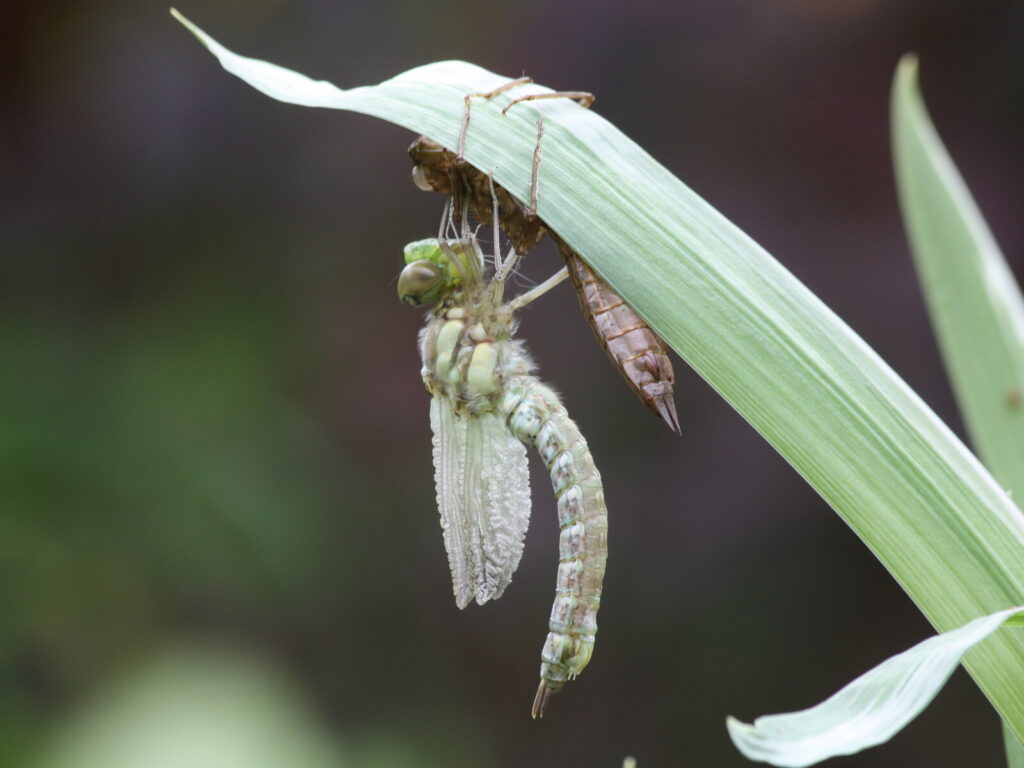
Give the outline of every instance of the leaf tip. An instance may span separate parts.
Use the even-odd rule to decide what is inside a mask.
[[[916,53],[907,52],[900,59],[892,82],[890,106],[891,113],[890,117],[894,143],[894,153],[898,162],[901,151],[898,140],[899,128],[914,117],[926,113],[919,85],[919,60]]]
[[[744,750],[740,745],[746,735],[754,730],[754,725],[745,723],[732,715],[726,716],[726,727],[730,737],[739,749]]]
[[[905,77],[914,82],[917,80],[919,67],[919,58],[916,52],[907,52],[901,57],[897,67],[897,70],[901,77]]]
[[[919,59],[916,53],[908,52],[901,57],[897,65],[893,83],[893,96],[913,94],[919,91]]]
[[[170,7],[169,11],[172,17],[180,23],[194,35],[205,46],[210,47],[203,32],[194,24],[174,7]]]

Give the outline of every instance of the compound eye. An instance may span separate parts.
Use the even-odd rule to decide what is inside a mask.
[[[430,261],[420,260],[407,265],[400,274],[397,287],[400,300],[404,303],[414,306],[418,306],[435,301],[444,285],[444,274],[439,266]]]
[[[412,178],[413,182],[418,189],[428,192],[433,191],[433,188],[427,179],[425,171],[421,165],[415,165],[412,171]]]

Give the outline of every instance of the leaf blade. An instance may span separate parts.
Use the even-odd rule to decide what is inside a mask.
[[[909,54],[901,60],[894,80],[892,100],[893,151],[898,193],[916,266],[940,349],[971,439],[985,463],[1002,484],[1019,498],[1024,494],[1024,418],[1020,401],[1024,378],[1024,298],[970,192],[932,124],[920,92],[917,59]],[[1024,768],[1024,748],[1004,720],[1003,729],[1009,768]]]
[[[1024,409],[1018,400],[1024,390],[1024,303],[1017,283],[968,189],[929,118],[917,83],[917,61],[906,56],[899,66],[893,88],[893,148],[898,191],[914,259],[946,366],[968,429],[981,456],[998,480],[1018,494],[1024,494]]]
[[[730,717],[727,721],[728,732],[735,745],[748,759],[788,768],[802,768],[835,756],[852,754],[888,741],[928,705],[955,670],[964,654],[1024,610],[1017,607],[979,618],[955,630],[928,638],[904,652],[891,657],[859,677],[816,706],[797,712],[759,717],[751,725]]]

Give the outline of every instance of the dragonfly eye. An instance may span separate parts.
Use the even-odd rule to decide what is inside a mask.
[[[412,174],[412,178],[413,182],[417,188],[423,191],[430,192],[434,190],[427,178],[425,171],[421,165],[417,165],[413,167]]]
[[[417,306],[436,301],[445,285],[444,273],[438,265],[432,262],[420,259],[409,264],[402,270],[398,280],[398,292],[400,300],[406,304]]]

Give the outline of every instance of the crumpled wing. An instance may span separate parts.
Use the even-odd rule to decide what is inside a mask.
[[[452,574],[455,597],[459,608],[464,608],[472,599],[481,604],[502,594],[518,566],[529,521],[531,502],[526,448],[510,431],[501,417],[494,413],[458,416],[448,398],[433,397],[431,403],[431,419],[437,500]]]

